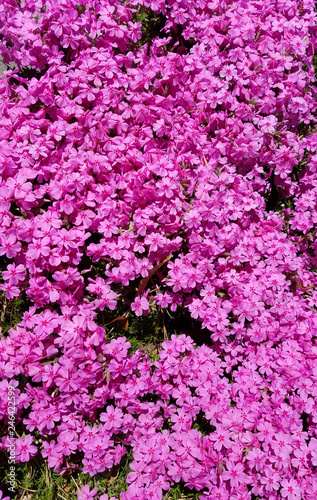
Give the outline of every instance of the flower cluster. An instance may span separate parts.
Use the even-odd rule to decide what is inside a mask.
[[[116,466],[129,451],[133,456],[122,500],[161,500],[164,491],[178,483],[201,492],[200,500],[248,500],[255,497],[267,499],[314,500],[317,495],[317,346],[316,237],[317,177],[316,88],[312,59],[317,42],[314,3],[310,0],[247,1],[167,0],[88,0],[82,3],[72,0],[3,0],[0,9],[0,54],[5,63],[15,65],[0,80],[0,254],[3,263],[0,289],[8,300],[22,297],[32,304],[19,323],[0,339],[0,418],[6,419],[8,385],[16,387],[16,418],[24,433],[16,441],[16,461],[27,462],[39,453],[56,472],[77,469],[94,476]],[[133,352],[125,336],[109,341],[96,316],[124,306],[130,315],[143,316],[153,311],[174,312],[180,307],[209,332],[211,343],[197,347],[191,338],[182,334],[165,341],[155,361],[139,350]],[[139,12],[161,16],[161,32],[144,44]],[[85,485],[77,498],[87,500],[98,494]],[[1,438],[0,450],[8,446],[7,437]],[[35,444],[35,436],[41,436],[41,448]]]

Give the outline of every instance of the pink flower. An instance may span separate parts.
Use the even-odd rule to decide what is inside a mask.
[[[13,263],[8,265],[7,270],[2,272],[3,277],[5,281],[9,281],[10,286],[11,285],[16,285],[19,281],[23,281],[25,277],[26,271],[25,266],[21,264],[20,263],[17,267],[15,263]]]
[[[78,443],[76,439],[77,435],[75,431],[70,430],[66,430],[61,432],[60,433],[57,438],[57,444],[55,449],[57,453],[62,452],[64,456],[65,455],[69,455],[75,451],[77,449]]]
[[[100,421],[104,423],[104,428],[108,430],[111,430],[120,428],[122,422],[123,414],[121,410],[121,409],[116,408],[116,409],[111,405],[107,407],[106,412],[101,413],[100,416]]]
[[[15,447],[17,456],[21,462],[27,462],[33,457],[37,454],[38,451],[36,446],[32,445],[33,440],[33,436],[29,435],[27,435],[24,439],[20,438],[17,438],[15,442]]]
[[[272,492],[279,489],[280,485],[279,480],[280,482],[280,477],[278,473],[274,472],[274,470],[266,467],[265,470],[265,474],[266,475],[261,478],[261,483],[265,485],[265,489],[269,492]]]
[[[244,484],[248,482],[248,476],[243,472],[244,470],[244,466],[240,463],[235,464],[231,461],[230,460],[226,461],[226,466],[227,470],[222,473],[222,479],[230,481],[230,486],[234,488],[238,487],[240,483]]]
[[[143,311],[148,311],[149,309],[149,303],[146,297],[144,296],[138,297],[138,295],[132,303],[131,302],[131,307],[132,311],[135,311],[135,313],[137,316],[141,316],[143,313]]]
[[[7,283],[3,285],[1,283],[0,288],[0,290],[4,290],[6,294],[7,299],[11,299],[15,297],[19,297],[20,293],[20,289],[16,286],[9,284],[11,283]]]
[[[262,131],[266,133],[274,134],[275,132],[278,121],[276,117],[273,115],[269,115],[259,121],[259,125]]]
[[[281,488],[281,493],[282,497],[286,498],[289,500],[295,500],[301,497],[301,489],[295,479],[289,478],[291,479],[283,479],[281,482],[282,490]]]
[[[173,430],[178,431],[186,430],[191,427],[190,426],[191,422],[191,418],[188,416],[183,408],[179,408],[177,412],[171,416],[171,420],[173,423],[173,427],[172,425]]]
[[[90,491],[90,489],[89,485],[85,485],[81,488],[81,492],[79,492],[77,496],[77,500],[89,500],[93,499],[96,494],[97,494],[98,490],[99,489],[95,488]]]
[[[218,451],[221,451],[222,447],[229,448],[232,444],[230,431],[222,426],[218,424],[215,432],[211,434],[210,439],[213,441],[215,441],[214,445],[214,449]]]
[[[21,243],[17,241],[15,234],[11,234],[7,237],[2,235],[0,235],[0,256],[6,254],[7,258],[12,258],[16,256],[17,254],[21,249]]]

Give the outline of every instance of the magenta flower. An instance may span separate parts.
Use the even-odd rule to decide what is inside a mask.
[[[131,307],[132,311],[135,311],[135,313],[137,316],[141,316],[142,315],[144,311],[148,311],[149,309],[149,303],[146,297],[144,296],[140,296],[142,297],[136,297],[135,300],[131,303]]]
[[[15,442],[15,447],[17,456],[20,460],[22,462],[27,462],[36,455],[38,451],[36,446],[32,445],[33,439],[33,435],[32,437],[29,433],[24,439],[22,438],[17,438]]]
[[[281,482],[282,489],[281,490],[281,494],[283,498],[287,498],[289,500],[295,500],[301,497],[301,490],[296,480],[292,478],[288,479],[283,479]]]
[[[261,483],[265,486],[265,490],[269,492],[273,492],[275,489],[275,491],[279,489],[280,485],[279,480],[280,482],[280,477],[278,473],[274,472],[274,470],[270,468],[266,468],[265,470],[265,474],[266,475],[261,478]]]
[[[235,464],[231,461],[230,460],[226,462],[226,466],[227,470],[222,473],[222,476],[224,480],[230,481],[230,486],[234,488],[238,487],[240,483],[244,484],[248,482],[248,478],[246,474],[244,472],[244,468],[242,464],[240,463]]]
[[[21,243],[17,240],[15,235],[11,234],[7,237],[3,235],[0,234],[0,256],[5,255],[8,257],[6,258],[11,258],[15,257],[20,250],[21,248]]]
[[[81,489],[81,493],[80,491],[77,496],[77,500],[89,500],[93,499],[96,494],[97,494],[98,490],[99,489],[95,488],[90,491],[90,487],[88,485],[84,485]]]
[[[216,431],[210,435],[210,440],[215,441],[214,445],[214,449],[218,451],[222,451],[222,447],[229,448],[232,444],[232,442],[230,438],[231,434],[229,430],[220,425],[218,425]]]
[[[63,455],[69,455],[74,452],[77,448],[78,444],[78,442],[76,439],[77,435],[75,431],[70,430],[61,431],[57,438],[57,444],[55,450],[59,453],[63,453]]]
[[[104,423],[104,428],[108,430],[111,430],[120,428],[122,422],[123,414],[122,410],[117,408],[116,409],[112,406],[108,406],[106,410],[106,412],[101,413],[100,416],[100,421]]]
[[[10,285],[14,285],[18,284],[19,281],[23,281],[25,278],[26,271],[25,267],[21,264],[20,263],[17,267],[14,263],[8,265],[7,270],[2,272],[2,275],[5,281],[8,281]]]
[[[16,286],[9,283],[3,284],[5,285],[0,284],[0,290],[1,290],[5,291],[7,299],[11,299],[20,295],[20,289]]]

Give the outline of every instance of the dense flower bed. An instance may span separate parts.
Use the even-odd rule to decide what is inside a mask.
[[[200,500],[317,499],[317,350],[316,233],[317,173],[316,94],[312,60],[316,44],[314,2],[307,0],[226,1],[186,0],[85,1],[61,0],[2,0],[0,7],[0,49],[4,63],[15,63],[15,69],[7,71],[0,82],[0,252],[3,264],[1,289],[8,299],[27,298],[31,305],[21,322],[0,338],[0,418],[8,422],[8,386],[15,387],[17,422],[24,433],[15,442],[17,462],[27,462],[38,455],[57,471],[78,469],[93,476],[117,465],[128,451],[132,451],[127,491],[120,494],[121,500],[157,500],[177,482],[201,492]],[[107,342],[106,329],[97,322],[97,314],[124,308],[139,316],[166,309],[172,313],[182,307],[210,333],[211,343],[197,347],[188,335],[174,335],[164,342],[156,361],[140,350],[132,352],[125,336]],[[144,45],[139,12],[156,13],[162,31]],[[85,485],[77,498],[87,500],[98,494]],[[9,449],[10,441],[4,428],[0,449]]]

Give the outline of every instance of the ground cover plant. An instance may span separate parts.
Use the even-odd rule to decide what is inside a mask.
[[[316,44],[316,14],[311,0],[178,0],[85,0],[2,0],[0,7],[0,55],[9,68],[0,80],[0,229],[1,282],[0,393],[2,498],[57,498],[143,500],[194,498],[201,500],[317,499],[317,291],[316,223],[317,179],[316,87],[313,60]],[[9,490],[9,462],[15,463],[15,492]],[[14,437],[8,432],[14,416]]]

